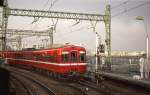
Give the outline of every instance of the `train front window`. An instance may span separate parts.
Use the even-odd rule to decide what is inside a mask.
[[[69,52],[65,51],[63,52],[62,53],[62,61],[64,62],[68,62],[69,60]]]
[[[80,51],[80,62],[85,62],[85,52],[84,51]]]
[[[77,62],[77,52],[76,51],[72,51],[71,54],[71,62]]]

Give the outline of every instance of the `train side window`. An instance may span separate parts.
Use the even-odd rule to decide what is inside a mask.
[[[23,57],[23,54],[19,53],[16,53],[15,56],[15,58],[20,59],[24,58]]]
[[[77,62],[77,52],[76,51],[72,51],[71,54],[71,62]]]
[[[80,51],[80,62],[85,62],[85,56],[86,56],[84,51]]]
[[[41,54],[34,54],[35,61],[36,60],[40,60],[42,58]]]
[[[65,51],[63,52],[62,53],[62,61],[64,62],[68,62],[69,60],[69,52]]]

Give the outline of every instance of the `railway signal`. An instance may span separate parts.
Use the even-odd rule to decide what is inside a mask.
[[[98,52],[101,53],[105,53],[105,45],[104,44],[100,44],[98,48]]]

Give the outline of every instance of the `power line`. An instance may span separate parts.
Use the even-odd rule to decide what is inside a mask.
[[[49,0],[47,0],[43,7],[43,11],[49,2]]]
[[[79,24],[80,22],[80,20],[76,20],[76,22],[75,23],[70,26],[73,27]]]
[[[56,39],[63,39],[64,41],[64,37],[68,35],[69,34],[70,34],[78,32],[82,32],[80,31],[84,29],[87,29],[85,28],[89,26],[83,26],[75,30],[70,30],[70,32],[59,34],[60,35],[59,38]],[[90,28],[86,28],[88,29]]]
[[[93,27],[88,28],[86,28],[90,26],[89,25],[87,26],[83,26],[75,30],[70,30],[70,32],[59,34],[61,38],[68,35],[69,34],[70,34],[74,33],[79,32],[84,29],[88,29],[96,27],[97,22],[94,23],[90,22],[92,26]],[[97,33],[97,32],[96,31],[96,33]],[[99,34],[98,33],[98,35],[99,35]]]
[[[58,0],[53,0],[55,1],[52,1],[49,8],[48,7],[49,12],[51,8],[55,5]],[[37,25],[41,22],[42,19],[38,18],[37,19],[35,22],[39,21],[38,22],[37,24],[36,22],[36,26],[35,24],[34,28],[38,26]],[[44,7],[49,3],[49,0],[47,0],[45,4],[44,3]],[[44,10],[45,8],[42,9]]]
[[[60,0],[54,0],[53,3],[52,1],[48,10],[52,10],[50,9]]]
[[[110,9],[115,9],[122,6],[123,5],[124,5],[131,1],[132,0],[129,0],[125,1],[121,3],[120,4],[113,7]]]
[[[54,31],[56,32],[56,26],[58,22],[58,20],[57,18],[55,23],[53,18],[51,18],[51,19],[53,26]],[[56,3],[57,1],[58,3],[58,0],[55,0],[51,3],[51,7],[50,5],[49,10],[51,10],[51,9]]]
[[[59,37],[62,37],[72,33],[79,32],[84,29],[86,29],[86,27],[84,26],[82,27],[81,27],[75,30],[71,30],[70,32],[60,34],[58,35],[62,35]]]
[[[39,17],[35,17],[33,21],[30,23],[32,24],[38,21],[39,21],[40,18]],[[42,9],[43,11],[49,2],[49,0],[47,0],[45,4],[44,4]]]
[[[133,10],[143,6],[146,5],[150,4],[149,0],[148,2],[143,3],[133,7],[129,9],[127,9],[112,16],[112,18],[117,16],[122,15],[122,14]]]
[[[111,8],[112,9],[110,10],[115,9],[122,6],[123,5],[124,5],[131,1],[132,0],[127,0],[123,2],[118,5],[115,6]],[[80,23],[80,19],[79,21],[75,21],[77,22],[71,26],[73,27],[79,24]],[[104,10],[103,12],[105,12]]]
[[[132,0],[128,0],[126,1],[125,1],[115,6],[111,7],[111,11],[112,10],[122,6],[123,5],[124,5],[130,2]],[[102,13],[106,12],[104,11],[100,12]]]

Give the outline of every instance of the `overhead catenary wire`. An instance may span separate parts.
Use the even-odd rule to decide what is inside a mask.
[[[67,36],[68,34],[72,34],[72,33],[80,32],[81,30],[83,30],[83,29],[89,29],[92,28],[93,30],[92,30],[93,32],[95,31],[96,35],[98,35],[100,37],[100,35],[98,34],[98,32],[95,31],[95,28],[98,22],[96,21],[95,22],[90,21],[90,26],[88,25],[88,26],[84,26],[77,29],[76,30],[70,30],[70,32],[64,33],[63,34],[57,34],[60,35],[58,39],[60,38],[63,38],[64,36]],[[77,22],[78,25],[80,23],[80,21]],[[72,28],[72,26],[68,28]],[[86,28],[89,27],[89,28]],[[94,30],[94,31],[93,31]]]
[[[31,31],[32,29],[35,29],[42,19],[40,19],[40,17],[35,17],[34,20],[31,23],[33,25],[34,23],[36,23],[34,27],[33,26],[31,26]],[[50,0],[48,0],[44,4],[42,10],[45,10],[46,7],[49,4]],[[23,38],[28,38],[28,37],[32,37],[32,35],[31,36],[27,36]],[[38,37],[37,39],[39,39],[40,35]],[[37,22],[37,23],[36,22]]]
[[[131,8],[127,9],[125,9],[125,10],[118,13],[112,16],[112,18],[123,14],[127,12],[131,11],[140,7],[150,4],[150,1],[147,1],[147,2],[140,4]]]
[[[81,27],[75,30],[71,30],[68,32],[60,34],[57,35],[59,35],[59,39],[58,37],[57,40],[61,40],[65,41],[67,39],[65,38],[69,38],[64,36],[66,36],[73,34],[74,33],[81,32],[81,30],[88,29],[90,29],[85,27],[87,26],[82,26],[84,27]],[[80,39],[80,40],[85,41],[85,39]],[[68,36],[70,37],[70,38],[72,37]],[[89,37],[89,36],[88,35],[88,37]],[[80,41],[80,42],[81,42],[82,41]],[[70,43],[70,42],[69,41],[69,43]]]
[[[57,18],[55,23],[53,18],[51,18],[51,20],[53,25],[53,29],[56,33],[56,26],[58,22],[58,18]],[[51,4],[51,5],[48,10],[52,10],[50,9],[55,5],[58,0],[54,0]]]
[[[55,1],[51,0],[53,1],[51,3],[49,8],[48,9],[49,12],[53,6],[59,1],[57,0],[53,0]],[[38,19],[37,18],[36,22],[38,21],[38,23],[37,22],[36,25],[34,27],[34,28],[38,26],[37,25],[41,22],[42,18],[41,20],[38,16]],[[47,0],[45,4],[44,5],[43,11],[44,10],[45,10],[47,4],[49,4],[49,0]],[[56,22],[58,22],[57,20]],[[53,21],[52,20],[52,22],[53,22]],[[35,22],[34,21],[34,23],[35,23]],[[33,24],[33,23],[32,22],[32,24]]]
[[[58,37],[63,37],[76,32],[80,32],[81,30],[86,29],[86,26],[82,26],[84,27],[81,27],[75,30],[70,30],[70,32],[68,32],[61,34],[57,34],[60,35],[62,35]]]
[[[61,39],[61,38],[64,38],[64,37],[69,35],[73,33],[76,33],[76,32],[81,32],[81,30],[84,30],[84,29],[90,29],[91,28],[93,29],[94,27],[96,27],[96,26],[98,22],[97,21],[93,23],[90,20],[90,23],[91,25],[89,26],[89,25],[88,26],[83,26],[75,30],[70,30],[70,32],[67,32],[67,33],[57,34],[60,35],[58,39],[60,38]],[[95,32],[99,36],[100,36],[97,32]],[[89,27],[89,28],[86,27]],[[90,26],[92,26],[90,27]]]
[[[70,30],[70,32],[62,33],[63,34],[58,34],[59,36],[60,37],[56,39],[63,39],[64,41],[65,36],[67,36],[73,33],[80,32],[81,32],[81,30],[93,28],[89,26],[89,25],[87,26],[83,26],[75,30]],[[95,25],[97,22],[94,24]],[[86,28],[89,27],[91,28]]]
[[[80,22],[80,20],[76,20],[76,22],[75,23],[70,26],[73,27],[79,24]]]
[[[143,3],[128,9],[125,8],[125,10],[119,13],[117,13],[119,14],[115,16],[117,16],[127,12],[135,9],[141,7],[148,4],[146,3],[148,2],[144,3]],[[123,7],[121,6],[125,5],[130,1],[132,0],[128,0],[118,5],[111,8],[111,9],[115,9],[119,7]],[[76,22],[75,24],[75,26],[77,22],[77,25],[79,22],[80,21]],[[71,33],[75,33],[73,32],[68,32]],[[67,34],[69,33],[64,33]],[[60,37],[62,37],[61,35]],[[149,2],[148,3],[149,5]],[[114,17],[114,16],[113,15],[113,17]],[[74,26],[74,25],[73,24],[73,26]],[[66,36],[66,35],[65,34],[65,36]]]
[[[125,5],[131,1],[132,0],[128,0],[126,1],[125,1],[115,6],[111,7],[111,10],[113,10],[118,8],[124,5]],[[104,13],[106,11],[103,11],[100,13]],[[108,3],[107,3],[104,5],[108,5]]]
[[[148,0],[147,2],[143,2],[145,3],[140,4],[128,9],[125,8],[125,10],[119,13],[116,13],[118,14],[111,16],[113,17],[121,15],[124,13],[128,12],[140,7],[150,4],[150,2]],[[131,1],[132,0],[127,0],[127,1],[120,3],[120,4],[113,7],[110,9],[115,9],[124,5],[125,5]],[[73,32],[68,32],[71,33],[75,33]],[[67,33],[66,32],[66,34],[67,34]],[[65,36],[66,36],[66,35],[65,34]]]
[[[52,1],[48,10],[52,10],[51,9],[58,1],[59,0],[54,0],[53,3]]]
[[[125,1],[117,5],[112,7],[111,9],[115,9],[127,4],[128,3],[132,0],[128,0],[126,1]]]
[[[39,21],[40,18],[39,17],[35,17],[33,21],[30,23],[32,24],[38,21]],[[49,0],[47,0],[45,4],[44,4],[42,9],[43,11],[49,2]]]

